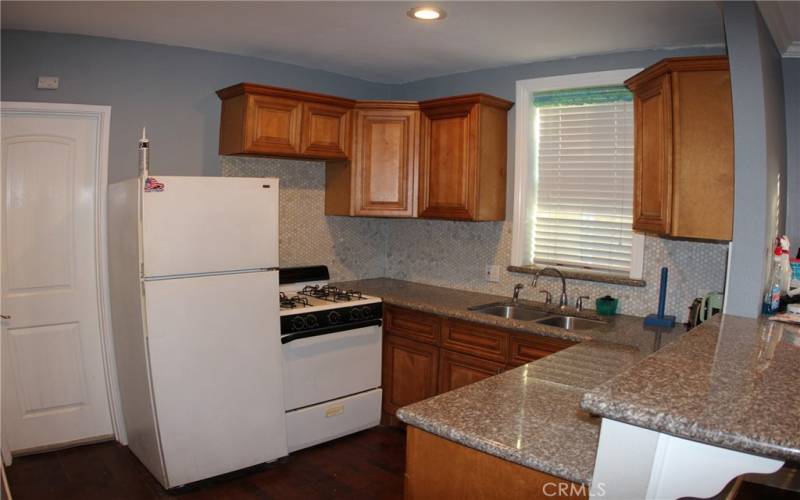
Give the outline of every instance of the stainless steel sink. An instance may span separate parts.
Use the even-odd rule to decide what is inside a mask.
[[[572,316],[551,316],[546,318],[537,320],[536,322],[543,325],[553,326],[567,330],[586,330],[596,328],[605,324],[605,322]]]
[[[550,313],[538,310],[518,304],[500,303],[493,303],[468,308],[473,311],[500,317],[525,321],[530,321],[549,316]]]

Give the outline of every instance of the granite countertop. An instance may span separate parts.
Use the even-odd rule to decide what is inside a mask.
[[[470,310],[468,307],[498,302],[509,302],[511,297],[441,287],[388,278],[375,278],[362,280],[335,283],[335,285],[345,288],[357,289],[366,294],[381,297],[384,303],[447,317],[455,318],[505,329],[580,342],[591,340],[603,340],[609,342],[635,346],[648,354],[654,350],[655,330],[643,334],[642,318],[623,315],[617,315],[611,318],[598,317],[593,310],[577,311],[573,307],[560,312],[557,305],[551,305],[519,299],[519,303],[543,310],[550,310],[557,314],[564,314],[606,321],[605,325],[591,330],[571,331],[556,327],[539,324],[531,321],[508,319]],[[664,343],[674,339],[675,335],[671,334],[664,337]],[[674,331],[682,330],[679,325]]]
[[[761,319],[752,319],[726,315],[718,316],[694,329],[678,342],[645,359],[621,375],[588,392],[582,400],[582,408],[601,416],[684,438],[745,452],[786,460],[800,461],[800,327]]]
[[[600,419],[581,409],[580,404],[584,393],[610,379],[654,351],[662,343],[669,343],[678,338],[683,328],[657,332],[643,329],[641,318],[618,315],[597,329],[574,332],[530,322],[501,318],[467,310],[469,306],[510,301],[508,297],[444,288],[385,278],[336,283],[380,297],[388,304],[521,332],[567,339],[580,343],[550,356],[484,380],[400,409],[397,415],[402,421],[437,435],[510,461],[586,485],[591,481],[600,429]],[[569,309],[571,314],[597,318],[589,311],[580,313]],[[545,304],[520,301],[538,308],[546,308]]]

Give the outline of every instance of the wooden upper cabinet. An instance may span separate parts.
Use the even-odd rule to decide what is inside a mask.
[[[249,115],[246,121],[252,124],[247,131],[250,136],[244,139],[249,142],[251,150],[269,153],[277,153],[291,155],[299,154],[300,150],[301,102],[294,100],[267,96],[251,95],[242,97],[248,101],[247,111]]]
[[[351,127],[350,123],[352,111],[347,107],[309,102],[304,102],[303,106],[302,121],[302,145],[301,154],[310,157],[333,159],[346,159],[349,155],[351,139]]]
[[[419,183],[419,217],[430,218],[473,220],[505,220],[507,112],[514,103],[483,94],[468,95],[427,101],[419,103],[423,113],[423,136]]]
[[[358,101],[320,94],[247,83],[242,83],[217,91],[222,103],[219,153],[225,155],[256,155],[327,160],[325,208],[326,215],[409,217],[483,221],[504,220],[506,200],[507,114],[513,102],[482,94],[473,94],[426,101]]]
[[[634,207],[634,230],[666,236],[730,241],[732,235],[733,203],[733,130],[730,78],[727,58],[721,56],[665,59],[624,82],[634,95],[635,132]]]
[[[326,214],[392,217],[412,217],[416,215],[416,186],[420,136],[420,115],[419,106],[416,102],[360,101],[354,111],[353,142],[353,152],[350,164],[329,164],[326,186]]]
[[[351,145],[351,116],[355,101],[332,96],[254,84],[243,83],[217,91],[222,103],[219,154],[231,155],[242,154],[319,159],[339,160],[348,158]]]
[[[635,154],[634,229],[661,234],[669,234],[671,213],[669,209],[672,190],[671,164],[672,160],[672,110],[669,75],[663,76],[650,81],[639,90],[635,97]]]

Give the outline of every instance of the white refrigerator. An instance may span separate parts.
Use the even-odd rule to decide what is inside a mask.
[[[273,178],[234,178],[157,176],[149,182],[137,178],[110,185],[108,199],[109,258],[112,317],[117,370],[129,448],[167,489],[276,459],[288,454],[284,415],[278,288],[278,180]]]

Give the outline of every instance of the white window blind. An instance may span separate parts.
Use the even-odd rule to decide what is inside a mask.
[[[577,89],[534,95],[535,204],[533,222],[533,261],[537,264],[557,265],[624,274],[630,273],[632,259],[633,138],[633,109],[629,94],[621,87],[593,89]]]

